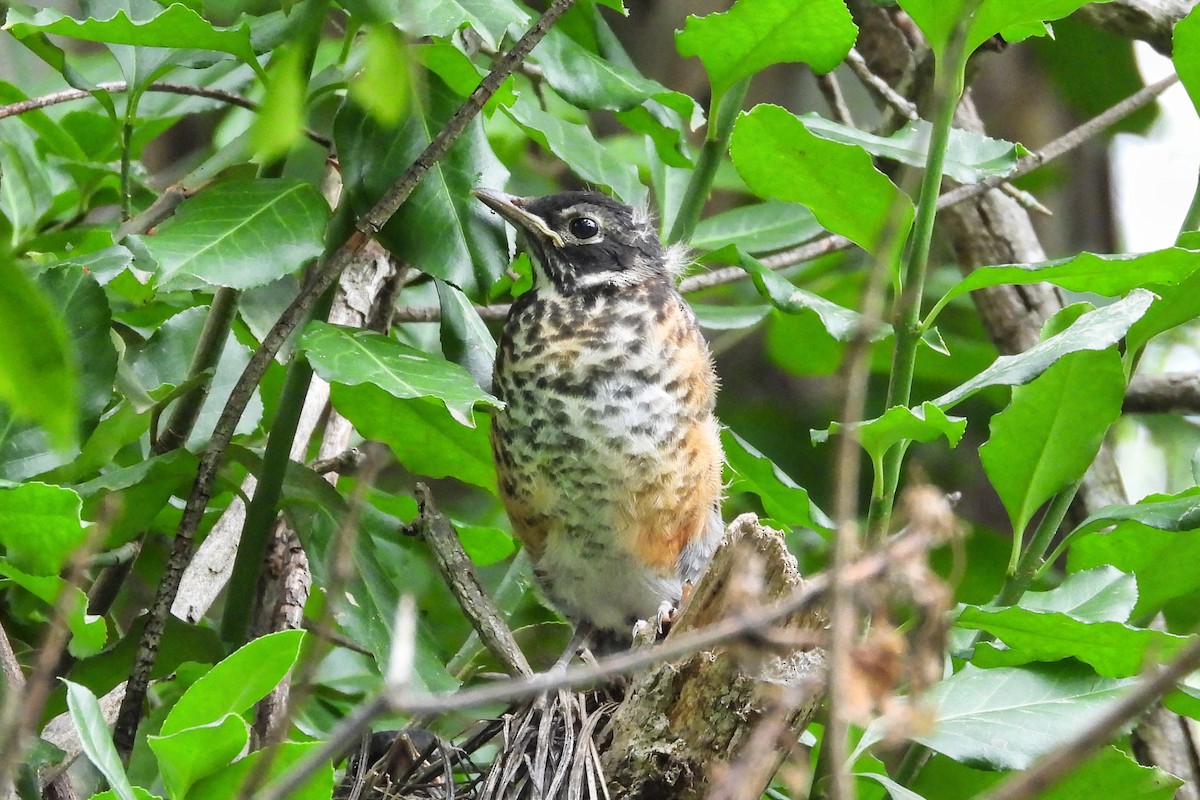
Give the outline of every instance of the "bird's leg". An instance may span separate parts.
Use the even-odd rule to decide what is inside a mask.
[[[552,669],[557,670],[565,669],[576,654],[588,649],[594,630],[593,626],[585,621],[581,621],[576,627],[571,639],[563,652],[554,665]]]

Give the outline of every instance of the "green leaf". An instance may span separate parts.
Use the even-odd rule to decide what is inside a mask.
[[[87,614],[88,598],[82,590],[56,575],[30,575],[4,560],[0,560],[0,577],[20,587],[43,603],[30,615],[40,622],[49,616],[66,593],[67,599],[65,605],[65,618],[71,637],[68,643],[68,649],[71,655],[77,658],[86,658],[94,655],[104,648],[107,638],[107,626],[103,617]]]
[[[267,74],[263,100],[251,125],[251,139],[255,155],[261,162],[268,163],[287,153],[304,138],[306,79],[303,47],[289,43],[275,49]]]
[[[853,775],[859,779],[865,779],[877,783],[886,789],[891,800],[927,800],[919,794],[901,785],[883,773],[864,773],[858,772]]]
[[[760,294],[782,311],[791,314],[810,312],[816,315],[827,332],[835,339],[842,342],[850,341],[857,333],[860,315],[820,296],[797,287],[783,277],[768,268],[754,257],[738,252],[739,263],[751,276]],[[870,337],[873,341],[886,337],[891,331],[882,326]]]
[[[1090,665],[1102,676],[1113,678],[1136,676],[1152,661],[1169,659],[1192,639],[1160,631],[1134,627],[1118,622],[1084,622],[1064,613],[1039,611],[1018,607],[995,609],[967,607],[956,621],[959,627],[986,631],[996,636],[1008,645],[1008,649],[999,649],[990,644],[979,645],[971,662],[981,667],[1010,666],[1035,661],[1051,662],[1074,657]]]
[[[875,486],[883,486],[883,459],[888,450],[902,441],[928,442],[944,436],[952,448],[956,446],[964,434],[967,422],[965,418],[948,416],[937,406],[927,401],[914,410],[900,405],[890,408],[880,417],[859,423],[855,427],[859,443],[869,455],[875,475]],[[827,429],[810,431],[813,443],[825,442],[843,427],[840,423],[832,423]]]
[[[112,395],[112,386],[117,367],[117,354],[110,334],[111,314],[106,294],[89,270],[71,266],[61,266],[42,272],[35,279],[39,287],[61,315],[67,327],[67,332],[74,356],[81,398],[81,411],[85,424],[93,423],[107,407]]]
[[[491,388],[496,349],[496,344],[488,328],[465,294],[456,288],[442,281],[435,281],[441,313],[440,327],[442,352],[446,359],[466,369],[480,388]]]
[[[512,555],[516,550],[516,546],[511,536],[499,528],[466,525],[455,523],[454,526],[464,550],[476,565],[485,566],[502,561]]]
[[[928,401],[914,409],[901,406],[892,407],[880,417],[860,423],[856,427],[859,440],[864,449],[874,458],[880,457],[900,441],[928,442],[943,436],[952,447],[956,447],[965,432],[966,418],[948,416],[937,406]],[[827,432],[834,433],[842,427],[836,422]],[[814,441],[825,441],[826,437],[814,437]]]
[[[1143,289],[1136,289],[1128,296],[1110,305],[1086,312],[1065,330],[1041,342],[1023,353],[998,357],[993,364],[971,379],[933,401],[943,409],[951,407],[986,387],[996,385],[1020,385],[1032,381],[1059,360],[1070,353],[1088,350],[1096,351],[1106,349],[1117,343],[1150,306],[1155,296]]]
[[[489,440],[490,418],[488,424],[466,427],[448,414],[442,403],[423,398],[403,401],[370,384],[355,385],[335,384],[332,389],[332,403],[363,436],[387,443],[402,464],[411,471],[433,478],[450,477],[496,492],[496,477]]]
[[[73,551],[84,543],[87,535],[80,518],[81,501],[79,495],[70,489],[39,483],[27,483],[10,487],[0,487],[0,543],[4,548],[7,559],[17,568],[34,575],[57,575],[64,570]]]
[[[43,223],[54,211],[57,198],[71,195],[75,190],[74,181],[63,171],[55,167],[56,160],[46,158],[43,152],[44,145],[29,131],[9,123],[0,142],[0,173],[4,178],[0,185],[0,240],[4,247],[0,252],[7,251],[20,252],[40,231]]]
[[[167,319],[141,349],[132,355],[132,371],[140,385],[157,397],[163,397],[162,386],[177,387],[187,379],[187,369],[198,343],[209,309],[204,306],[193,306]],[[191,447],[207,441],[235,382],[248,362],[251,354],[249,348],[239,342],[232,332],[227,339],[215,374],[211,380],[209,392],[188,442]],[[263,411],[262,401],[257,390],[237,425],[236,434],[252,433],[257,427]],[[162,419],[169,419],[172,405],[163,410]]]
[[[991,418],[989,439],[980,449],[980,458],[990,481],[998,493],[1018,537],[1024,532],[1036,510],[1053,495],[1081,478],[1094,459],[1110,426],[1120,415],[1125,393],[1125,376],[1120,356],[1115,349],[1096,351],[1081,351],[1065,356],[1028,384],[1014,388],[1009,406]]]
[[[11,9],[4,27],[18,39],[25,39],[38,34],[50,34],[87,41],[145,47],[207,50],[228,53],[258,70],[257,58],[251,39],[251,25],[245,21],[235,27],[216,27],[182,3],[173,3],[149,20],[133,21],[126,10],[118,9],[107,19],[76,20],[55,10],[44,9],[31,16],[17,8]]]
[[[1127,338],[1127,351],[1131,354],[1138,354],[1148,341],[1157,335],[1194,319],[1200,315],[1200,271],[1196,271],[1174,286],[1154,286],[1154,291],[1159,297],[1145,314],[1130,328]]]
[[[1113,787],[1120,787],[1121,800],[1172,800],[1181,781],[1158,768],[1142,766],[1114,745],[1101,750],[1052,786],[1039,791],[1037,800],[1077,800],[1111,795]],[[985,791],[1010,775],[1005,773],[977,770],[940,755],[933,755],[911,786],[928,800],[956,800],[983,795]]]
[[[256,770],[261,759],[270,756],[269,765],[265,775],[267,782],[283,775],[320,747],[322,742],[284,742],[267,752],[261,750],[251,753],[218,772],[199,781],[193,785],[189,794],[190,800],[226,800],[236,797],[250,774]],[[333,790],[333,763],[328,763],[316,770],[311,778],[288,795],[289,800],[329,800]]]
[[[832,520],[812,502],[807,491],[796,483],[765,456],[747,442],[728,429],[722,429],[721,437],[727,465],[734,476],[730,489],[753,493],[761,499],[765,511],[775,521],[782,525],[805,527],[826,534],[831,534],[835,526]]]
[[[975,269],[945,294],[930,314],[931,318],[950,301],[971,291],[997,285],[1019,285],[1046,282],[1077,292],[1088,292],[1113,297],[1123,295],[1137,287],[1155,284],[1168,285],[1178,284],[1200,269],[1200,252],[1175,248],[1141,254],[1098,255],[1086,252],[1071,258],[1036,264],[986,266]]]
[[[1058,587],[1048,591],[1027,591],[1021,598],[1021,607],[1029,610],[1062,613],[1084,622],[1124,622],[1128,620],[1137,602],[1138,589],[1135,577],[1110,566],[1103,566],[1068,575]]]
[[[703,120],[703,114],[693,98],[686,94],[669,90],[661,84],[644,76],[635,69],[613,62],[578,43],[558,27],[550,29],[532,53],[530,60],[542,68],[546,82],[559,94],[577,107],[589,110],[627,111],[642,105],[646,100],[654,100],[680,115],[690,128],[695,129]]]
[[[293,179],[235,179],[218,184],[183,202],[175,215],[159,226],[156,233],[139,239],[157,263],[160,286],[171,289],[198,289],[217,286],[244,289],[264,285],[293,272],[322,253],[324,230],[329,218],[329,207],[310,183]]]
[[[689,243],[694,249],[714,250],[731,245],[736,246],[744,252],[754,254],[787,248],[808,240],[824,230],[810,211],[802,205],[777,201],[768,201],[758,204],[743,206],[725,211],[701,221],[697,226]]]
[[[872,253],[880,246],[895,213],[899,233],[906,232],[912,220],[912,203],[891,181],[875,168],[870,155],[861,148],[822,139],[809,131],[802,120],[779,106],[762,104],[739,116],[732,135],[731,152],[735,167],[752,192],[762,197],[800,203],[808,207],[825,228],[845,236]]]
[[[59,448],[65,448],[75,439],[78,426],[78,390],[66,331],[62,320],[47,299],[13,261],[0,255],[0,318],[5,321],[0,327],[0,401],[7,405],[16,417],[33,421],[41,425]]]
[[[648,191],[639,181],[637,167],[618,158],[596,141],[588,126],[573,124],[541,110],[535,101],[524,96],[505,111],[532,139],[566,163],[585,182],[610,188],[625,203],[635,206],[644,206]]]
[[[712,82],[713,108],[731,85],[773,64],[801,62],[809,64],[815,72],[822,74],[830,72],[843,61],[856,39],[858,29],[842,0],[738,0],[728,12],[688,17],[683,30],[676,33],[676,47],[682,56],[699,56]]]
[[[428,397],[442,401],[452,417],[462,425],[474,428],[473,408],[478,402],[500,408],[501,402],[480,389],[471,375],[461,367],[442,358],[434,357],[379,333],[313,321],[301,336],[301,344],[316,373],[331,383],[350,386],[371,385],[382,389],[395,398],[408,399]]]
[[[183,730],[220,722],[228,715],[240,714],[264,697],[280,683],[295,664],[305,633],[300,630],[288,630],[265,635],[246,644],[212,668],[186,691],[168,714],[161,727],[160,735],[165,737]]]
[[[449,37],[458,30],[468,26],[476,33],[493,49],[498,48],[505,33],[516,28],[524,29],[533,21],[520,7],[508,0],[408,0],[387,7],[397,27],[415,39],[426,36]]]
[[[814,113],[799,116],[807,129],[822,138],[860,147],[873,155],[917,167],[924,168],[928,158],[928,147],[932,126],[924,120],[911,121],[891,136],[883,137],[831,121]],[[942,172],[960,183],[976,183],[988,177],[1008,175],[1016,166],[1019,159],[1030,154],[1022,145],[992,138],[952,127]]]
[[[126,467],[110,469],[97,477],[73,487],[84,500],[83,515],[85,519],[94,520],[103,517],[106,527],[105,548],[113,548],[131,540],[145,530],[173,496],[185,497],[194,479],[199,458],[182,447],[171,452],[149,458]]]
[[[210,723],[180,730],[170,735],[148,736],[147,743],[158,760],[162,779],[168,795],[173,800],[184,800],[194,782],[228,765],[243,751],[249,740],[249,726],[238,714],[230,713]]]
[[[164,800],[159,796],[154,794],[140,786],[133,786],[133,793],[136,800]],[[119,795],[111,789],[91,796],[90,800],[119,800]]]
[[[1138,581],[1139,593],[1133,615],[1142,616],[1166,609],[1169,620],[1179,616],[1188,621],[1195,616],[1197,595],[1200,591],[1200,573],[1193,567],[1200,557],[1200,530],[1175,531],[1155,529],[1134,521],[1124,521],[1107,533],[1094,532],[1074,537],[1068,553],[1068,570],[1075,571],[1110,565],[1124,572],[1134,573]]]
[[[1058,747],[1095,721],[1134,680],[1097,677],[1091,670],[1068,664],[982,670],[970,665],[932,688],[921,701],[933,710],[934,724],[932,732],[914,736],[917,741],[960,762],[995,769],[1027,769],[1038,756]],[[864,748],[884,738],[884,726],[876,721],[868,728],[858,748]]]
[[[335,614],[346,635],[370,650],[381,670],[387,666],[392,645],[395,611],[401,593],[412,594],[418,601],[418,621],[412,689],[419,691],[452,691],[461,684],[445,668],[446,660],[438,645],[451,635],[455,624],[466,625],[453,598],[432,564],[424,544],[412,538],[395,535],[402,519],[415,517],[415,500],[388,495],[382,501],[376,491],[373,500],[362,508],[354,548],[354,574],[346,590],[348,602],[335,604]],[[303,482],[289,480],[284,498],[292,503],[289,512],[309,556],[316,583],[328,586],[331,568],[342,555],[335,555],[336,533],[346,510],[346,502],[334,488],[310,470],[301,468],[294,471],[303,477]],[[397,507],[395,517],[377,510],[377,506]]]
[[[504,187],[509,173],[494,154],[478,118],[420,182],[380,234],[381,242],[400,258],[432,276],[455,285],[476,300],[498,279],[507,265],[507,241],[498,218],[469,194],[476,186]],[[397,126],[386,126],[352,102],[342,104],[333,127],[343,178],[356,214],[364,215],[412,163],[460,105],[461,99],[435,76],[430,76],[428,110],[407,115]]]
[[[1173,29],[1173,44],[1172,57],[1177,72],[1189,95],[1195,108],[1200,112],[1200,9],[1193,8],[1188,15],[1176,23]]]
[[[82,748],[87,757],[103,775],[115,794],[122,800],[138,800],[123,767],[96,696],[84,686],[63,679],[67,689],[68,704],[72,721],[79,734]]]
[[[1106,527],[1116,522],[1133,521],[1164,531],[1187,531],[1200,529],[1200,487],[1193,487],[1175,495],[1151,495],[1134,504],[1115,505],[1103,507],[1087,517],[1071,535],[1079,535]]]
[[[120,685],[130,674],[148,616],[142,615],[133,620],[121,637],[98,653],[81,658],[71,669],[71,678],[98,693],[104,693]],[[210,628],[189,624],[170,614],[160,645],[159,653],[152,672],[152,679],[157,680],[169,675],[185,662],[216,663],[225,653],[217,634]],[[53,714],[65,707],[65,701],[52,696],[47,705],[47,714]]]
[[[407,49],[402,38],[393,25],[370,25],[366,31],[364,45],[366,54],[362,70],[350,80],[349,94],[356,102],[384,124],[389,125],[397,123],[408,108],[412,98],[411,74]],[[467,63],[464,70],[468,81],[475,81],[463,94],[469,94],[480,80],[474,66],[461,52],[449,45],[436,44],[424,46],[422,50],[435,48],[440,52],[448,51]]]
[[[727,306],[691,303],[691,307],[701,327],[710,330],[742,330],[756,326],[770,315],[772,307],[767,304]]]
[[[1067,16],[1090,0],[983,0],[967,24],[963,59],[991,37],[1009,29],[1023,28],[1031,23],[1054,20]],[[923,32],[939,59],[944,58],[951,34],[961,18],[967,0],[898,0],[899,4]]]

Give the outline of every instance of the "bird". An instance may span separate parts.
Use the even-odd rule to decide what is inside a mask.
[[[503,325],[494,365],[493,392],[504,405],[493,414],[491,436],[499,493],[516,535],[530,555],[535,578],[547,600],[590,638],[594,652],[629,648],[639,623],[652,622],[660,634],[701,574],[725,533],[721,513],[723,455],[715,406],[718,383],[711,354],[692,310],[676,288],[675,277],[686,263],[686,249],[663,245],[648,214],[595,191],[572,191],[530,198],[479,187],[472,194],[514,226],[533,266],[533,286],[514,300]]]

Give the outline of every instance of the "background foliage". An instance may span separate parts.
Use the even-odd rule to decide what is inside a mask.
[[[4,26],[0,176],[0,623],[29,682],[56,677],[44,702],[9,678],[0,775],[12,765],[21,796],[34,796],[37,770],[62,758],[52,746],[20,738],[66,710],[95,772],[78,780],[119,797],[229,797],[254,768],[252,708],[301,663],[307,682],[268,774],[300,760],[385,679],[400,595],[417,598],[413,688],[450,692],[492,667],[418,540],[397,533],[416,513],[414,481],[428,480],[532,660],[549,663],[569,630],[537,597],[499,505],[487,437],[496,310],[527,286],[528,261],[510,262],[513,234],[468,194],[475,185],[534,195],[586,184],[655,211],[664,237],[691,245],[699,274],[733,265],[733,278],[688,294],[717,354],[729,489],[725,517],[751,509],[782,530],[807,571],[829,566],[834,532],[834,448],[822,443],[850,421],[867,460],[857,515],[874,541],[887,529],[898,488],[923,479],[965,495],[958,509],[970,533],[933,556],[956,595],[944,677],[921,699],[930,719],[902,732],[934,753],[922,768],[872,750],[896,722],[860,711],[851,766],[859,797],[970,798],[1069,739],[1153,661],[1168,659],[1193,639],[1200,599],[1196,476],[1174,463],[1168,493],[1067,514],[1077,488],[1121,418],[1130,378],[1163,341],[1192,341],[1200,300],[1195,207],[1176,246],[1144,254],[1093,255],[1084,249],[1118,250],[1110,232],[1080,235],[1070,216],[1069,169],[1024,179],[1063,215],[1059,260],[957,272],[956,252],[931,232],[941,179],[967,184],[1012,173],[1027,146],[948,127],[958,89],[994,60],[1053,85],[1049,104],[1078,120],[1140,88],[1129,43],[1069,18],[1083,0],[900,0],[899,7],[930,42],[937,73],[917,121],[898,120],[861,90],[849,94],[858,126],[826,109],[811,76],[831,72],[851,85],[844,62],[860,31],[843,0],[745,0],[701,16],[656,9],[674,35],[646,48],[635,27],[654,22],[653,4],[579,0],[379,231],[386,290],[367,293],[366,330],[329,322],[329,297],[255,384],[198,527],[199,543],[252,492],[242,546],[224,602],[167,620],[153,674],[152,704],[125,765],[111,743],[99,698],[127,678],[204,450],[238,375],[321,256],[331,252],[438,132],[541,9],[537,3],[351,0],[268,3],[95,0],[76,8],[9,8]],[[261,635],[260,557],[281,513],[307,554],[313,588],[303,615],[314,632]],[[1045,282],[1064,289],[1068,301],[1024,354],[998,354],[968,299],[973,290]],[[1180,781],[1133,758],[1128,734],[1119,736],[1048,796],[1078,797],[1095,787],[1125,786],[1125,797],[1171,798]],[[312,466],[340,415],[368,458],[330,484]],[[1174,62],[1194,101],[1200,99],[1200,16],[1193,13],[1176,27]],[[324,381],[334,412],[288,454],[308,388]],[[864,346],[871,371],[862,424],[842,404],[848,366]],[[1146,420],[1154,436],[1196,448],[1195,427],[1177,416]],[[1173,712],[1200,719],[1200,684],[1184,683],[1166,702]],[[855,245],[832,254],[791,250],[829,232]],[[325,763],[302,796],[329,797],[336,765]],[[24,101],[71,87],[77,96],[14,113]],[[872,273],[887,296],[883,314],[868,307]],[[780,779],[771,796],[806,796],[810,787]],[[432,723],[454,734],[462,716]],[[1121,124],[1142,130],[1150,110]]]

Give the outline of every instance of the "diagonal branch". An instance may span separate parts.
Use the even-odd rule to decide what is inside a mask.
[[[259,107],[254,101],[233,92],[219,89],[169,82],[154,82],[146,87],[146,91],[206,98],[253,111],[257,111]],[[58,91],[3,106],[0,106],[0,119],[16,116],[36,110],[63,103],[93,97],[91,92],[73,88]],[[112,81],[96,84],[97,88],[112,93],[120,93],[129,91],[130,87],[127,81]],[[332,140],[311,130],[305,129],[305,135],[314,142],[326,148],[332,147]]]
[[[485,103],[560,17],[572,6],[575,0],[556,0],[491,71],[395,184],[357,224],[355,232],[317,268],[312,277],[272,327],[235,384],[202,457],[194,483],[177,530],[170,555],[147,620],[114,731],[114,740],[124,760],[129,761],[161,637],[184,570],[193,555],[194,539],[208,502],[225,452],[252,393],[279,349],[304,320],[317,300],[409,196],[426,172],[441,158],[482,109]]]

